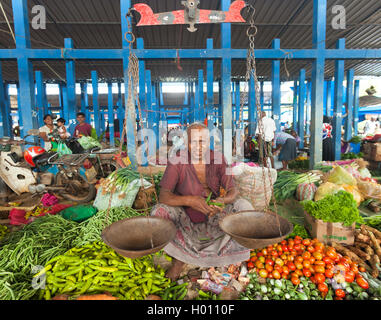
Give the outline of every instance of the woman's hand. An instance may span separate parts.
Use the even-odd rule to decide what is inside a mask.
[[[187,206],[192,208],[204,214],[209,216],[211,214],[216,210],[214,209],[206,203],[206,199],[202,197],[198,196],[188,196],[187,199]]]

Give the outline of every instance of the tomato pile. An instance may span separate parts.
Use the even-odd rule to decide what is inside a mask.
[[[361,288],[366,289],[370,288],[367,282],[359,273],[366,271],[356,263],[351,261],[351,259],[336,252],[334,248],[327,246],[315,239],[303,239],[297,235],[295,237],[267,247],[260,250],[255,250],[251,252],[251,257],[247,262],[247,266],[250,272],[256,272],[263,278],[291,280],[294,285],[300,285],[300,277],[306,277],[317,286],[323,297],[328,293],[328,287],[329,279],[333,279],[339,283],[345,282],[350,283],[356,282]],[[334,300],[343,300],[345,297],[345,291],[341,289],[336,289]]]

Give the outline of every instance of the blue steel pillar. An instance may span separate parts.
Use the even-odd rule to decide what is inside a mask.
[[[343,105],[343,92],[344,70],[344,60],[335,60],[335,84],[334,107],[333,130],[333,135],[335,155],[335,160],[341,160],[341,135],[342,121],[343,115],[342,117]],[[339,39],[337,43],[337,49],[345,49],[345,39]]]
[[[37,90],[36,102],[36,106],[38,117],[38,122],[40,127],[44,125],[43,119],[45,106],[44,105],[44,92],[43,76],[41,71],[36,71],[35,74],[35,78]]]
[[[61,113],[63,118],[68,119],[69,101],[67,92],[67,88],[65,84],[62,84],[61,88],[62,92],[62,98],[63,104],[62,111]]]
[[[261,81],[260,84],[260,97],[261,111],[263,111],[264,107],[264,81]]]
[[[87,105],[86,101],[87,91],[87,84],[83,82],[81,82],[80,84],[81,96],[80,94],[81,100],[81,112],[85,114],[86,114],[86,109]],[[87,116],[86,119],[88,122]]]
[[[147,125],[147,113],[143,110],[146,109],[145,101],[146,97],[145,96],[146,92],[145,85],[145,61],[141,59],[139,61],[139,100],[141,109],[142,119],[140,119],[142,126],[146,127]],[[144,39],[142,38],[137,38],[137,49],[144,49]]]
[[[13,128],[13,122],[11,110],[11,104],[9,94],[9,84],[4,84],[4,92],[5,110],[5,114],[6,116],[5,121],[3,118],[4,126],[4,132],[6,136],[11,137],[13,136],[12,130]]]
[[[293,107],[293,128],[297,133],[298,110],[298,83],[295,79],[294,83]]]
[[[34,79],[32,62],[26,56],[19,56],[17,60],[20,90],[19,91],[20,98],[19,111],[19,117],[21,118],[20,133],[22,138],[27,134],[28,130],[38,128],[37,115],[35,108],[35,104]],[[30,34],[28,12],[28,5],[27,0],[12,0],[13,17],[16,42],[16,49],[27,49],[31,48]]]
[[[117,108],[119,124],[119,131],[120,137],[121,137],[123,129],[123,122],[125,118],[124,113],[123,103],[122,99],[121,84],[120,82],[117,83],[118,89],[118,93]],[[142,108],[144,105],[145,104],[142,104]]]
[[[347,70],[347,114],[345,124],[345,133],[344,137],[345,141],[349,141],[352,137],[353,114],[353,104],[354,100],[353,96],[354,74],[354,69]]]
[[[323,106],[324,82],[325,60],[324,51],[325,53],[326,24],[327,6],[327,0],[314,0],[313,5],[313,32],[312,36],[313,42],[312,47],[318,51],[317,58],[312,61],[312,70],[311,111],[311,137],[310,144],[311,142],[310,155],[310,168],[313,168],[315,164],[322,161],[322,134],[323,112]]]
[[[240,83],[238,80],[235,84],[235,108],[236,106],[235,115],[235,124],[236,129],[240,129],[241,127],[241,123],[239,122],[241,105],[240,100]]]
[[[145,102],[147,113],[147,128],[152,129],[153,129],[153,117],[154,117],[152,105],[152,93],[151,76],[151,72],[150,70],[146,70],[145,74],[146,90]]]
[[[311,93],[312,89],[312,85],[311,82],[307,81],[306,101],[306,115],[305,113],[306,119],[306,127],[305,125],[306,135],[309,136],[310,136],[311,132],[310,133],[311,119],[311,104],[312,106],[311,100],[312,96]]]
[[[299,75],[299,80],[298,93],[299,97],[298,104],[298,136],[299,136],[301,140],[299,146],[300,150],[304,148],[305,122],[305,100],[306,94],[305,73],[305,69],[301,69]]]
[[[97,71],[91,71],[92,82],[93,96],[92,94],[93,104],[94,124],[95,129],[97,133],[97,135],[101,135],[101,122],[99,102],[98,85],[98,78]]]
[[[227,163],[231,164],[232,160],[232,114],[231,81],[231,58],[223,57],[221,64],[221,78],[222,86],[221,102],[223,113],[223,153],[226,159]],[[224,49],[231,49],[231,23],[223,23],[221,26],[221,47]],[[231,2],[230,0],[221,0],[221,11],[228,11],[230,6]]]
[[[249,135],[254,136],[255,136],[256,128],[256,118],[257,112],[256,108],[255,87],[255,81],[253,77],[251,75],[249,82],[248,103],[248,117],[249,125]]]
[[[133,167],[136,167],[137,163],[136,158],[136,139],[135,135],[136,121],[135,106],[135,102],[130,107],[128,104],[129,91],[132,87],[129,81],[128,67],[129,63],[129,43],[125,38],[125,34],[129,31],[128,28],[127,18],[131,24],[131,18],[127,17],[126,16],[131,7],[131,0],[120,0],[121,20],[122,38],[123,60],[124,85],[125,87],[125,104],[128,109],[126,116],[127,142],[127,146],[128,156],[130,160]]]
[[[332,98],[332,89],[333,83],[330,79],[328,82],[327,80],[327,84],[326,101],[326,107],[327,105],[326,115],[330,117],[332,116],[332,105],[333,107]]]
[[[114,111],[112,87],[112,83],[110,82],[108,82],[108,116],[109,130],[110,144],[111,146],[115,146],[114,133]]]
[[[204,78],[203,74],[203,70],[201,69],[202,70],[198,70],[198,97],[199,113],[198,111],[199,117],[199,121],[202,122],[205,120],[204,98],[203,83],[203,78]]]
[[[8,121],[9,121],[7,113],[6,114],[7,105],[5,97],[6,97],[5,91],[6,87],[3,83],[2,68],[1,62],[0,64],[0,138],[4,137],[2,136],[7,136],[8,126]]]
[[[207,104],[208,124],[208,128],[210,133],[214,128],[214,94],[213,90],[214,72],[214,65],[213,60],[207,60]],[[213,39],[207,39],[207,49],[213,49]],[[214,150],[214,138],[215,137],[211,136],[210,143],[210,148]]]
[[[272,83],[272,106],[273,118],[276,124],[277,131],[280,131],[281,113],[281,95],[280,72],[280,60],[273,60],[272,63],[272,71],[271,75]],[[274,39],[272,43],[272,48],[275,49],[280,49],[280,39]]]
[[[358,133],[358,129],[359,115],[358,116],[359,108],[360,89],[360,82],[359,80],[355,80],[354,91],[354,99],[353,118],[353,124],[354,130],[353,134],[355,137]]]
[[[66,64],[66,82],[68,103],[68,107],[67,114],[65,114],[65,118],[67,121],[67,123],[70,127],[70,124],[75,123],[77,109],[76,102],[76,91],[75,66],[75,62],[72,60],[67,60],[65,64]],[[64,42],[65,44],[65,49],[72,49],[74,48],[73,44],[73,40],[70,38],[65,38]]]

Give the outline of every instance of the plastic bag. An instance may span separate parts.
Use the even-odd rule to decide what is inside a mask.
[[[354,196],[353,197],[357,204],[358,207],[364,199],[358,188],[356,186],[346,185],[342,185],[343,189]]]
[[[78,139],[78,141],[82,147],[86,150],[97,147],[102,148],[102,145],[95,139],[91,137],[86,136],[82,136],[82,137]]]
[[[142,184],[141,179],[136,179],[128,184],[127,190],[123,191],[117,191],[113,193],[109,193],[103,194],[102,191],[102,186],[98,189],[96,197],[92,205],[97,208],[99,211],[108,209],[110,203],[110,208],[117,207],[132,207],[135,200],[136,196],[139,191],[140,187],[148,188],[153,185],[144,179],[143,180],[143,186]],[[111,198],[111,204],[110,201],[110,196]]]
[[[72,151],[68,148],[66,144],[62,142],[60,142],[59,144],[58,142],[57,153],[61,156],[69,154],[72,154]]]
[[[296,199],[299,201],[309,200],[313,200],[317,189],[316,185],[313,183],[302,183],[297,186],[296,195]]]
[[[86,220],[96,214],[98,210],[94,207],[90,205],[80,205],[78,206],[74,206],[67,208],[64,210],[60,212],[60,215],[67,220],[69,220],[77,222],[81,222]]]
[[[335,184],[330,182],[326,182],[322,184],[321,184],[317,190],[315,194],[314,199],[316,201],[318,201],[322,199],[326,196],[328,195],[332,195],[340,191],[345,191],[345,189],[340,185]]]
[[[336,166],[331,172],[328,178],[328,182],[329,182],[340,185],[345,184],[349,185],[356,186],[357,183],[355,178],[347,171],[340,166]]]
[[[367,199],[376,199],[381,200],[381,186],[377,183],[359,180],[358,178],[357,183],[358,189],[361,193],[364,198]]]

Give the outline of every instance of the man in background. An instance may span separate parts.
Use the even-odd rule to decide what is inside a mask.
[[[265,167],[269,166],[267,165],[268,158],[270,158],[272,168],[275,168],[273,155],[272,154],[272,149],[275,135],[276,127],[275,121],[271,118],[267,117],[266,112],[262,111],[261,114],[261,118],[262,126],[258,123],[256,131],[256,134],[258,138],[260,154],[259,153],[259,158]]]
[[[77,115],[76,119],[78,123],[78,124],[75,128],[74,133],[74,137],[89,136],[93,135],[92,134],[92,126],[84,121],[86,120],[85,115],[85,114],[81,112],[80,111]]]

